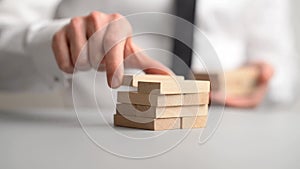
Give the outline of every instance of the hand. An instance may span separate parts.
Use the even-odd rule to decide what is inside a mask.
[[[257,85],[255,89],[250,95],[242,96],[233,96],[227,95],[225,99],[225,105],[228,106],[244,108],[250,108],[255,107],[261,103],[266,93],[269,82],[271,79],[273,75],[274,71],[272,66],[264,62],[261,62],[257,63],[253,63],[247,66],[253,67],[259,70],[259,76],[257,80],[258,81]],[[216,93],[211,95],[211,99],[217,102],[221,102],[221,97],[220,93]]]
[[[90,15],[72,18],[69,24],[65,25],[64,27],[54,34],[52,42],[52,48],[58,65],[61,70],[67,73],[72,73],[77,70],[82,71],[89,70],[90,68],[94,68],[99,71],[106,70],[108,85],[111,87],[116,88],[120,86],[122,82],[124,70],[124,66],[143,70],[147,73],[156,74],[172,74],[171,71],[160,63],[152,59],[141,53],[139,48],[133,42],[131,36],[132,29],[130,24],[124,17],[119,14],[110,14],[110,15],[99,12],[92,12]],[[126,65],[124,61],[126,58]]]

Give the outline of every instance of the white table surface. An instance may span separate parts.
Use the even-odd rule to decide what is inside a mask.
[[[245,110],[226,108],[224,114],[221,124],[214,135],[209,141],[202,145],[197,144],[199,136],[199,130],[192,130],[183,142],[167,153],[152,158],[144,159],[132,159],[124,158],[114,155],[103,150],[96,146],[87,136],[83,131],[76,117],[74,110],[49,109],[41,110],[34,109],[18,110],[0,110],[0,169],[29,169],[40,168],[44,169],[69,168],[75,169],[124,168],[133,169],[162,168],[170,168],[174,169],[181,168],[197,168],[210,169],[231,168],[229,169],[241,168],[245,169],[264,168],[280,169],[285,168],[293,169],[300,168],[300,112],[299,103],[294,106],[284,109],[262,107],[255,109]],[[144,134],[150,131],[119,128],[114,128],[117,130],[133,133]],[[101,131],[101,125],[96,125],[95,128],[100,130],[99,135],[105,136],[105,131]],[[111,144],[123,145],[117,140],[111,140]],[[174,130],[173,134],[183,132]],[[145,150],[152,148],[145,145]],[[136,147],[128,147],[133,149]]]

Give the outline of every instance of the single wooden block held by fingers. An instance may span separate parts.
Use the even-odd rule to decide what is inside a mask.
[[[118,114],[115,114],[114,117],[114,124],[115,126],[119,126],[126,127],[143,129],[152,130],[161,130],[180,129],[181,127],[181,119],[179,118],[174,118],[158,119],[144,118],[138,117],[134,117],[126,116]]]
[[[119,91],[117,95],[117,101],[121,103],[144,105],[161,107],[174,106],[181,106],[186,105],[184,106],[195,105],[199,105],[208,104],[209,102],[209,93],[199,93],[183,94],[179,94],[159,95],[154,95],[146,93],[139,93],[135,91]]]
[[[197,116],[193,117],[182,117],[181,120],[181,127],[182,129],[195,128],[204,128],[206,126],[207,120],[207,116]]]
[[[257,84],[259,76],[259,70],[254,67],[244,67],[246,68],[241,68],[233,71],[225,72],[225,80],[226,92],[228,95],[235,96],[239,96],[248,95],[255,91]]]
[[[141,82],[143,81],[138,82],[138,92],[141,93],[161,94],[180,94],[185,93],[183,94],[190,93],[202,93],[200,92],[208,93],[210,90],[210,82],[208,81],[184,80],[186,81],[173,81],[169,80],[171,81],[155,82]]]
[[[153,118],[162,118],[181,117],[185,117],[200,116],[207,115],[208,109],[208,105],[203,105],[185,106],[181,106],[161,107],[150,106],[138,105],[127,104],[121,103],[123,104],[117,104],[117,112],[123,115],[132,116],[142,117]]]
[[[129,86],[138,87],[138,83],[139,81],[148,82],[160,82],[170,80],[176,81],[180,81],[184,80],[184,77],[182,76],[178,76],[160,75],[156,75],[148,74],[146,75],[124,75],[123,80],[123,81],[122,85],[127,86]]]
[[[209,75],[206,73],[195,73],[195,78],[198,80],[210,80],[211,82],[211,90],[214,91],[225,91],[226,89],[226,94],[230,96],[242,96],[251,94],[256,88],[257,83],[259,76],[259,71],[257,68],[253,67],[244,67],[238,69],[224,72],[224,76],[221,74],[213,73]]]

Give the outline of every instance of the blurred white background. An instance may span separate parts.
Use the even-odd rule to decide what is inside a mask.
[[[63,100],[62,97],[61,92],[62,91],[58,90],[57,91],[49,93],[16,93],[0,92],[0,108],[3,109],[17,108],[42,107],[60,107],[64,106]],[[299,64],[300,62],[300,55],[299,57],[300,49],[300,21],[299,23],[300,15],[300,11],[298,10],[300,6],[300,1],[298,0],[290,0],[291,2],[291,18],[292,24],[294,31],[294,38],[297,51],[297,56]]]
[[[300,51],[300,20],[299,22],[300,16],[300,11],[298,10],[300,6],[300,1],[298,0],[291,0],[292,8],[292,12],[291,10],[292,16],[291,14],[292,18],[293,24],[295,35],[295,39],[297,51],[298,57],[298,62],[300,59],[299,55]]]

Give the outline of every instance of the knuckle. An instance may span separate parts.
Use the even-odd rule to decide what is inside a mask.
[[[121,14],[117,13],[113,13],[112,15],[111,13],[111,17],[116,20],[117,19],[119,19],[123,17]]]
[[[93,11],[87,16],[92,19],[97,19],[102,16],[102,13],[97,11]]]
[[[97,11],[94,11],[90,13],[87,17],[88,21],[89,21],[95,24],[96,23],[98,23],[101,19],[105,17],[105,14]]]
[[[112,18],[113,18],[110,24],[110,28],[111,27],[117,28],[122,27],[122,28],[121,32],[126,33],[124,32],[129,33],[133,32],[132,31],[132,28],[130,22],[126,19],[127,18],[118,13],[114,13],[116,14],[112,14]]]
[[[90,13],[87,18],[87,23],[88,21],[89,27],[90,27],[94,30],[98,30],[100,27],[100,23],[102,19],[103,17],[104,19],[104,14],[97,11],[94,11]]]
[[[77,29],[81,27],[82,22],[82,18],[78,17],[74,17],[76,18],[72,18],[70,22],[70,27],[73,29]]]

